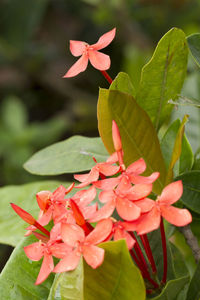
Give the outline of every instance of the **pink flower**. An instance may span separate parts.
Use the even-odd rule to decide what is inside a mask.
[[[122,219],[129,221],[135,220],[139,218],[141,213],[141,209],[132,201],[141,199],[149,195],[152,189],[152,185],[144,185],[142,184],[129,187],[129,183],[127,183],[127,180],[124,176],[123,178],[118,186],[115,190],[108,190],[102,191],[99,195],[99,201],[106,204],[96,212],[90,220],[90,222],[95,222],[100,220],[104,218],[107,218],[111,216],[115,208]]]
[[[116,31],[115,27],[114,29],[101,36],[97,42],[96,44],[90,45],[85,42],[81,41],[75,41],[71,40],[70,43],[70,50],[72,54],[76,57],[81,56],[78,60],[68,71],[64,76],[64,78],[73,77],[86,70],[88,63],[88,61],[90,61],[94,68],[95,68],[102,71],[110,68],[110,64],[111,64],[109,56],[98,51],[106,47],[111,43],[115,36]]]
[[[114,166],[111,164],[107,162],[103,162],[101,163],[96,163],[96,164],[91,170],[88,174],[82,174],[80,175],[76,174],[75,173],[74,178],[82,183],[77,186],[79,188],[80,188],[84,187],[94,182],[96,182],[101,174],[103,174],[103,176],[110,176],[114,175],[119,172],[120,168],[119,166]]]
[[[61,235],[63,240],[66,245],[70,245],[74,249],[64,257],[56,266],[54,270],[55,273],[59,273],[67,271],[74,270],[77,266],[82,255],[88,264],[94,269],[101,265],[103,261],[104,257],[104,250],[96,246],[107,238],[111,232],[112,228],[112,221],[109,219],[103,220],[97,224],[94,230],[90,234],[86,236],[82,228],[77,225],[71,224],[63,224],[61,228]]]
[[[144,213],[137,221],[132,223],[133,227],[132,229],[137,231],[141,235],[145,234],[154,230],[158,229],[160,225],[161,216],[167,220],[170,223],[176,226],[184,226],[188,224],[192,221],[192,217],[190,213],[187,209],[179,209],[170,205],[178,201],[182,194],[183,190],[182,181],[176,181],[166,186],[163,190],[160,196],[157,197],[156,202],[150,199],[146,199],[138,201],[136,201],[136,205],[139,206]],[[131,229],[131,224],[129,224],[129,229]]]
[[[25,255],[26,253],[27,257],[33,261],[39,261],[43,256],[43,260],[41,268],[36,281],[35,284],[37,285],[42,283],[49,275],[53,270],[54,268],[53,256],[54,256],[61,259],[61,258],[65,257],[70,250],[71,250],[71,246],[67,245],[64,243],[56,242],[58,241],[54,238],[56,237],[58,233],[56,228],[56,235],[55,233],[53,229],[52,229],[50,237],[50,240],[46,243],[45,243],[40,240],[40,241],[24,247]]]
[[[129,187],[131,187],[133,183],[134,184],[150,184],[154,182],[159,176],[159,172],[155,172],[148,176],[147,177],[139,175],[144,172],[146,168],[146,164],[143,158],[140,158],[140,159],[134,162],[124,170],[122,170],[122,174],[120,176],[113,178],[111,178],[100,180],[94,183],[95,187],[100,188],[98,189],[108,190],[112,189],[118,185],[119,185],[122,179],[125,178],[127,179],[127,184],[129,181]],[[112,163],[118,161],[116,153],[112,153],[114,154],[106,161]]]

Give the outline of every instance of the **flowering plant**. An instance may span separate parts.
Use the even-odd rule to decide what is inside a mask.
[[[90,45],[81,41],[70,41],[70,51],[75,56],[81,56],[75,64],[69,69],[64,78],[73,77],[86,70],[89,60],[95,69],[99,69],[110,85],[109,89],[100,89],[97,109],[98,127],[101,138],[91,138],[75,137],[51,146],[37,153],[24,165],[29,172],[44,175],[57,175],[69,172],[76,173],[90,171],[83,174],[74,174],[74,183],[44,183],[45,188],[36,192],[36,199],[38,214],[37,219],[20,205],[17,198],[11,204],[12,209],[29,225],[26,229],[25,240],[16,249],[2,274],[0,288],[5,299],[11,299],[7,295],[20,295],[21,299],[128,299],[197,299],[192,297],[194,287],[200,293],[199,287],[195,283],[199,270],[199,264],[191,277],[181,253],[175,245],[175,232],[181,232],[192,250],[197,263],[200,258],[200,249],[190,227],[193,223],[192,214],[200,214],[198,201],[199,195],[195,189],[197,182],[194,178],[198,179],[200,171],[191,171],[194,159],[192,149],[183,130],[189,116],[184,116],[182,121],[175,121],[166,129],[166,124],[175,104],[180,105],[177,100],[186,74],[188,48],[185,35],[181,30],[173,28],[161,39],[151,60],[143,69],[139,88],[134,88],[127,74],[120,72],[113,81],[107,71],[110,67],[110,57],[98,51],[109,45],[115,37],[115,28],[100,37],[97,43]],[[14,278],[7,275],[17,261],[17,257],[21,259],[21,268],[27,272],[24,276],[18,272],[31,287],[28,291],[21,291],[23,285],[15,279],[14,287],[5,286],[5,279],[10,284]],[[35,188],[30,186],[29,192],[35,193]],[[187,188],[192,181],[193,191]],[[29,203],[28,208],[34,205]]]

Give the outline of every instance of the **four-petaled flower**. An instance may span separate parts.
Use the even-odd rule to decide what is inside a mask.
[[[65,78],[69,77],[73,77],[86,70],[88,63],[89,60],[93,67],[101,71],[108,70],[110,67],[111,62],[110,61],[110,57],[107,55],[100,52],[98,51],[106,47],[111,43],[115,36],[116,31],[116,27],[114,29],[108,32],[101,36],[97,42],[97,43],[90,45],[88,43],[81,41],[77,41],[71,40],[70,43],[70,50],[73,56],[77,57],[81,56],[78,60],[68,71],[63,77]]]
[[[112,228],[112,221],[109,219],[105,219],[98,223],[94,230],[90,234],[86,236],[82,228],[77,225],[71,224],[63,224],[61,228],[61,235],[63,240],[65,244],[71,246],[72,250],[58,263],[54,269],[54,273],[59,273],[67,271],[74,270],[77,266],[82,255],[88,264],[94,269],[101,265],[103,261],[104,257],[104,249],[95,246],[102,242],[110,235]]]

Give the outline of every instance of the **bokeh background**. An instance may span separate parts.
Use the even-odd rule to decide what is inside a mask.
[[[97,136],[96,106],[98,95],[98,86],[107,87],[108,85],[101,73],[89,66],[87,71],[72,79],[63,79],[62,77],[68,69],[76,60],[69,52],[69,39],[82,40],[91,43],[96,42],[99,36],[115,27],[117,28],[117,34],[115,40],[103,52],[110,55],[112,63],[109,73],[113,79],[120,70],[130,74],[136,89],[138,85],[142,66],[149,60],[158,41],[171,27],[179,27],[188,35],[193,33],[200,32],[200,0],[195,0],[0,0],[0,171],[0,186],[11,184],[20,184],[41,179],[26,172],[21,165],[35,152],[53,143],[67,138],[75,134],[90,136]],[[200,100],[200,78],[198,70],[190,58],[188,66],[188,78],[184,86],[183,94]],[[188,137],[194,150],[197,151],[200,139],[199,132],[200,118],[199,111],[194,108],[189,108],[190,122],[188,126]],[[0,249],[0,257],[3,264],[12,249],[2,245]],[[184,113],[184,108],[176,111],[176,117]]]

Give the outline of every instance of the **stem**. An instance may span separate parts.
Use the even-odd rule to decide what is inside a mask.
[[[106,71],[101,71],[102,74],[108,82],[110,84],[111,84],[113,80],[112,79]]]
[[[152,268],[152,271],[154,274],[158,272],[157,271],[155,263],[151,249],[150,245],[149,244],[148,238],[146,234],[145,234],[141,236],[140,237],[143,245],[148,258]]]
[[[166,239],[164,227],[163,220],[162,216],[161,219],[160,227],[161,237],[162,242],[163,254],[163,262],[164,268],[162,281],[160,281],[164,284],[166,283],[167,275],[167,250]]]
[[[190,227],[190,225],[186,225],[188,226],[180,227],[179,230],[184,236],[187,243],[191,249],[195,259],[195,260],[197,264],[200,260],[200,249],[197,238],[194,235]]]
[[[133,232],[129,232],[132,237],[133,237],[136,242],[134,247],[139,259],[141,260],[142,265],[143,265],[145,270],[147,271],[148,269],[148,267],[143,254],[139,244],[134,233]]]

